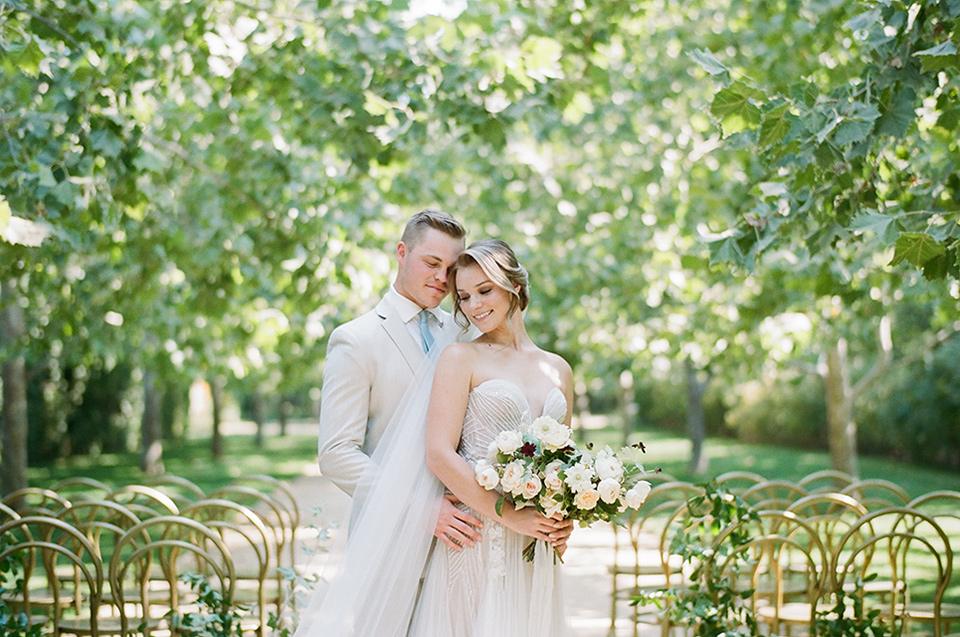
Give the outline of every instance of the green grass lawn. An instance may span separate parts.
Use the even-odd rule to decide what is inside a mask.
[[[226,436],[224,440],[225,452],[220,460],[212,460],[209,439],[191,439],[165,444],[163,458],[166,472],[189,479],[207,491],[220,487],[243,475],[266,474],[282,480],[292,480],[316,464],[316,435],[292,434],[284,437],[267,436],[261,449],[256,447],[252,436],[242,435]],[[771,479],[795,481],[804,476],[830,466],[828,453],[822,451],[800,450],[776,446],[744,443],[722,438],[709,439],[705,446],[709,466],[706,476],[694,476],[688,469],[690,442],[671,433],[649,431],[631,436],[630,442],[642,441],[648,450],[643,458],[647,469],[659,468],[681,480],[700,481],[733,470],[753,471]],[[135,452],[83,457],[32,467],[27,471],[30,486],[47,487],[67,477],[82,476],[94,478],[113,487],[140,482],[144,479],[139,469],[139,456]],[[882,478],[899,484],[912,496],[940,489],[960,490],[960,474],[910,465],[882,458],[860,457],[860,478]],[[619,446],[620,432],[612,428],[587,430],[586,437],[596,446],[609,445],[615,449]]]
[[[252,435],[224,436],[224,453],[222,458],[214,460],[211,455],[209,438],[185,440],[164,444],[163,461],[165,472],[191,480],[207,493],[226,485],[238,477],[260,474],[268,475],[284,481],[291,481],[316,465],[317,436],[295,435],[265,437],[263,448],[257,448]],[[145,478],[139,467],[139,455],[135,453],[103,454],[96,457],[77,457],[62,461],[28,468],[29,485],[36,487],[48,487],[66,478],[81,476],[96,479],[112,487],[141,483]]]

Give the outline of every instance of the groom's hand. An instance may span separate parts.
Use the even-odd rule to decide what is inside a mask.
[[[442,542],[455,551],[461,551],[464,546],[472,547],[483,538],[478,531],[482,526],[481,520],[453,505],[460,500],[451,494],[446,494],[441,503],[441,508],[434,535]]]

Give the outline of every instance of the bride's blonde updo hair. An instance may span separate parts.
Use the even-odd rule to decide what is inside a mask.
[[[507,243],[498,239],[482,239],[473,243],[460,254],[450,271],[448,279],[454,302],[454,316],[457,323],[464,328],[469,327],[469,319],[461,308],[459,296],[457,292],[457,274],[460,269],[476,264],[494,284],[511,294],[511,300],[508,316],[512,316],[517,310],[524,311],[529,303],[528,280],[527,271],[518,261],[513,251]]]

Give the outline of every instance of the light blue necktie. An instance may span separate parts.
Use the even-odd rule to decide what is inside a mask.
[[[420,330],[423,349],[428,354],[434,342],[434,339],[429,328],[429,312],[426,310],[421,310],[419,317]]]

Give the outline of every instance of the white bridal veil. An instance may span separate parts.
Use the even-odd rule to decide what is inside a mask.
[[[372,457],[372,468],[364,474],[354,495],[349,516],[349,529],[345,523],[340,532],[347,534],[346,542],[339,541],[330,554],[322,576],[295,632],[295,637],[402,637],[406,635],[416,600],[419,584],[430,549],[444,491],[442,483],[425,467],[425,424],[433,376],[439,354],[448,343],[437,341],[413,380]]]

